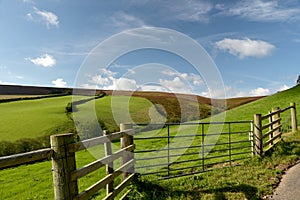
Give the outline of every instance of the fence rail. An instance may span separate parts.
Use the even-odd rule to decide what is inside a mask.
[[[42,149],[25,153],[17,154],[9,156],[1,157],[0,158],[0,169],[2,169],[16,166],[39,161],[43,161],[43,160],[51,158],[53,152],[51,148],[44,148],[46,149]]]
[[[296,107],[296,106],[295,102],[289,104],[291,105],[285,108],[281,109],[278,107],[274,108],[267,114],[262,116],[261,114],[255,114],[254,117],[254,128],[255,150],[255,154],[259,156],[261,156],[266,152],[272,148],[281,140],[282,132],[282,122],[281,113],[282,113],[288,110],[291,110],[291,124],[292,130],[293,132],[297,131]],[[268,122],[264,125],[263,126],[264,120],[267,120],[268,118]]]

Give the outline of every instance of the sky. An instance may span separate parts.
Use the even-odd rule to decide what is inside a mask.
[[[272,94],[294,86],[300,71],[300,0],[272,0],[268,1],[256,0],[229,1],[213,0],[143,0],[104,1],[94,0],[0,0],[0,84],[7,84],[62,87],[79,87],[105,89],[140,90],[146,91],[151,90],[184,93],[191,93],[211,97],[218,97],[218,89],[210,87],[210,82],[220,78],[223,84],[218,83],[218,87],[225,91],[227,97],[255,96]],[[186,36],[200,45],[208,57],[199,56],[199,62],[203,59],[203,67],[194,66],[190,60],[175,53],[157,48],[146,48],[127,52],[112,60],[105,66],[100,65],[110,56],[104,57],[108,51],[115,51],[123,45],[142,44],[141,38],[147,38],[147,31],[154,34],[160,31],[167,33],[177,33],[182,36]],[[84,70],[101,44],[112,40],[120,42],[111,42],[109,48],[101,48],[97,53],[102,54],[93,60],[94,69],[88,72]],[[186,41],[175,37],[173,41],[177,46],[177,51],[185,49],[189,54],[204,55],[204,52],[193,52],[183,47]],[[115,39],[123,33],[138,35],[136,41],[133,39],[120,41]],[[205,70],[213,65],[219,74],[212,76],[207,76]],[[170,41],[171,35],[168,39],[161,36],[150,41],[157,41],[158,46]],[[138,32],[130,31],[139,29],[146,32]],[[77,81],[84,76],[85,82]]]

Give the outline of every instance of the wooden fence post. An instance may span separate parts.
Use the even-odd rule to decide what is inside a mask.
[[[255,154],[259,156],[262,156],[263,152],[262,135],[262,131],[261,129],[262,125],[261,114],[255,114],[254,117],[254,129],[255,145]]]
[[[74,198],[78,193],[78,187],[77,180],[71,182],[71,172],[76,170],[75,153],[70,153],[68,150],[68,145],[75,142],[73,133],[69,133],[65,134],[53,135],[50,137],[51,143],[51,147],[53,151],[52,164],[53,177],[54,189],[54,200],[70,200]]]
[[[133,144],[133,136],[134,135],[126,133],[120,140],[121,140],[121,149],[122,149]],[[123,156],[122,160],[122,164],[124,164],[130,160],[134,158],[134,156],[133,152],[127,152],[125,156]],[[121,132],[126,130],[133,129],[133,125],[131,124],[120,124],[120,130]],[[134,166],[127,171],[128,172],[123,172],[122,175],[122,181],[124,181],[129,173],[134,173]]]
[[[108,156],[112,154],[111,141],[108,141],[104,143],[105,152],[105,156]],[[114,172],[113,165],[113,161],[110,163],[106,164],[106,175],[112,174]],[[111,182],[106,185],[106,189],[107,195],[112,192],[113,192],[114,188],[113,186],[114,182],[114,180],[111,181]],[[107,130],[104,130],[102,134],[106,136],[110,134],[109,133]]]
[[[251,153],[253,157],[255,155],[255,151],[254,146],[255,148],[254,137],[254,122],[251,122],[250,124],[250,128],[249,139],[251,143]]]
[[[272,112],[274,112],[278,111],[277,114],[272,115],[272,120],[274,121],[280,118],[280,111],[279,113],[280,108],[278,107],[274,107],[276,108],[272,108]],[[281,128],[277,129],[275,132],[274,130],[274,135],[276,136],[281,133]],[[281,122],[280,120],[279,122],[278,122],[274,124],[276,126],[274,127],[280,126]],[[282,136],[278,137],[281,138],[281,137]]]
[[[272,139],[274,135],[273,132],[270,134],[269,135],[269,140],[272,140],[270,144],[269,143],[270,149],[273,145],[273,140]],[[273,121],[273,116],[272,114],[269,118],[269,123],[272,123]],[[270,124],[269,131],[272,131],[274,127],[273,123],[271,126]],[[270,111],[269,114],[273,112],[271,111]]]
[[[290,103],[291,109],[291,121],[292,131],[295,132],[298,130],[297,125],[296,110],[296,104],[293,102],[294,103]]]

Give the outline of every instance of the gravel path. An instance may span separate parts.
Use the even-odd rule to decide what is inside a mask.
[[[299,163],[289,169],[283,177],[280,184],[279,185],[276,189],[272,198],[270,199],[277,200],[300,200],[300,163],[298,162]]]

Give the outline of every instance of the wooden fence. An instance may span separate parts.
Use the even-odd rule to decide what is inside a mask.
[[[254,117],[254,132],[255,154],[259,156],[261,156],[267,151],[270,149],[277,143],[281,140],[282,132],[282,122],[281,113],[282,113],[290,109],[291,115],[291,122],[292,132],[297,131],[296,107],[295,103],[290,103],[290,106],[281,110],[279,107],[274,108],[267,114],[262,116],[261,114],[255,114]],[[264,121],[269,120],[266,122]]]
[[[2,157],[0,159],[0,169],[7,168],[28,163],[44,160],[48,158],[52,158],[52,167],[54,191],[55,200],[83,200],[87,199],[106,186],[106,197],[103,199],[113,199],[134,179],[134,166],[135,162],[133,154],[134,147],[133,140],[133,136],[134,132],[131,124],[121,124],[120,128],[120,132],[110,134],[106,131],[103,131],[103,136],[98,137],[78,142],[74,140],[75,136],[73,133],[56,135],[50,136],[51,144],[51,148],[43,149],[26,153]],[[100,144],[104,144],[105,150],[105,157],[99,159],[76,170],[76,165],[75,152],[89,148]],[[83,177],[96,170],[105,166],[106,168],[106,176],[85,190],[79,193],[78,188],[78,179]],[[111,141],[114,140],[120,140],[121,149],[113,153],[112,154]],[[114,170],[113,166],[114,160],[119,158],[122,158],[122,164],[119,168]],[[114,188],[114,179],[122,174],[122,181],[118,186]]]

